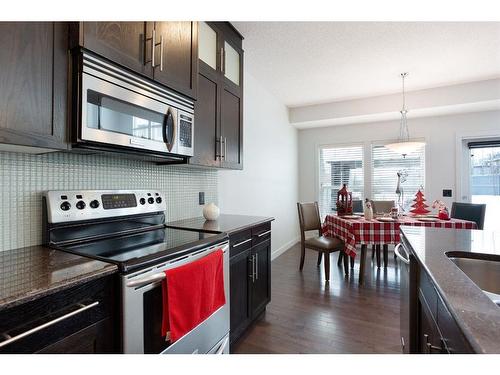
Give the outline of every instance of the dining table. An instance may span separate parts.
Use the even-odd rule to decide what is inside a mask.
[[[322,234],[326,236],[340,238],[344,243],[344,253],[354,259],[357,254],[357,246],[359,245],[361,251],[359,277],[359,284],[363,284],[365,275],[366,254],[368,245],[397,245],[400,241],[400,225],[456,229],[477,229],[476,222],[452,218],[448,220],[442,220],[432,216],[419,216],[403,215],[395,219],[387,216],[375,217],[369,220],[359,215],[345,215],[327,214],[322,225]]]

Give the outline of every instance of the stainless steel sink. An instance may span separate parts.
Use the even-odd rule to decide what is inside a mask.
[[[500,261],[477,259],[455,256],[449,256],[449,259],[459,268],[479,287],[484,291],[486,295],[492,299],[500,307]]]

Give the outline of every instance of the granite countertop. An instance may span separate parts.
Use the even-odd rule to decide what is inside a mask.
[[[217,220],[207,220],[203,217],[198,217],[176,221],[166,223],[167,226],[175,228],[186,229],[211,232],[216,233],[225,233],[230,234],[253,226],[275,220],[271,217],[250,216],[242,215],[235,215],[221,214]]]
[[[500,261],[500,232],[493,232],[478,230],[425,228],[421,227],[402,227],[401,231],[409,243],[415,256],[430,276],[448,308],[474,350],[479,353],[500,353],[500,308],[467,276],[449,259],[446,253],[453,253],[470,257]]]
[[[118,268],[114,265],[41,246],[32,246],[23,248],[0,252],[0,311],[32,300],[84,282],[116,272]]]

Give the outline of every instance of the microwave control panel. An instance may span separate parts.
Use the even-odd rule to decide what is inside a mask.
[[[181,147],[192,148],[193,126],[193,118],[187,115],[181,114],[179,124],[179,144]]]

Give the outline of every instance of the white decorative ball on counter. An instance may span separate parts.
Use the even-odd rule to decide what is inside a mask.
[[[206,220],[215,220],[219,217],[220,211],[220,209],[213,203],[208,203],[210,204],[206,204],[203,208],[203,216],[204,216]]]

